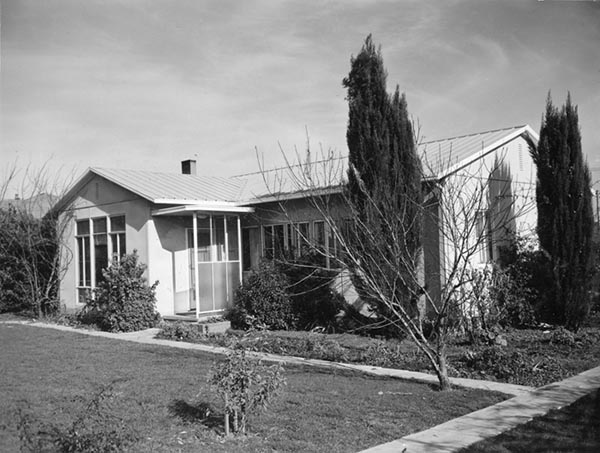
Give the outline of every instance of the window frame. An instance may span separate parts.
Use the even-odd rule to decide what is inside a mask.
[[[98,260],[96,248],[96,238],[106,237],[106,261],[107,268],[120,261],[121,257],[127,253],[126,229],[127,231],[126,216],[123,212],[123,214],[114,214],[95,216],[85,218],[75,219],[75,231],[76,255],[75,278],[76,304],[85,304],[85,299],[84,295],[92,292],[98,286],[99,280],[97,273]],[[123,228],[112,232],[112,219],[123,217]],[[101,231],[95,231],[95,225],[100,224],[103,219],[105,223],[104,228],[100,228]],[[84,225],[87,224],[87,231],[79,233],[79,225]],[[116,238],[117,243],[116,247],[118,252],[118,256],[114,256],[114,239]],[[81,255],[83,250],[83,263]],[[81,274],[83,270],[84,275]]]

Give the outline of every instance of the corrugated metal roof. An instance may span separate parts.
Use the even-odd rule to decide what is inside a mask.
[[[421,158],[424,173],[426,177],[431,177],[440,176],[440,173],[447,171],[461,162],[468,162],[468,158],[473,156],[491,146],[501,146],[500,144],[504,139],[508,139],[513,134],[527,126],[516,126],[507,128],[488,131],[431,141],[424,142],[419,145],[419,154]]]
[[[139,170],[131,170],[100,168],[92,168],[91,171],[132,192],[155,203],[165,203],[171,200],[196,202],[197,201],[205,201],[238,202],[241,198],[244,181],[227,178],[143,171]]]
[[[469,162],[471,158],[475,158],[477,154],[487,149],[490,151],[511,140],[514,135],[519,135],[531,129],[527,126],[516,126],[512,127],[424,142],[418,145],[418,153],[422,162],[424,177],[429,178],[441,177],[443,173],[451,172],[456,165]],[[259,172],[250,173],[233,177],[232,179],[246,180],[247,184],[244,189],[242,199],[252,202],[257,202],[283,195],[297,193],[299,188],[304,186],[295,183],[293,175],[301,174],[303,170],[299,165],[292,165],[291,168],[285,167]],[[346,179],[347,156],[334,156],[332,160],[316,161],[311,164],[311,175],[313,182],[312,188],[322,189],[342,184]]]
[[[338,186],[345,180],[347,165],[347,157],[335,155],[311,161],[310,165],[293,164],[288,167],[277,168],[234,176],[232,179],[246,181],[242,195],[242,199],[248,202],[263,202],[282,195],[295,194],[302,197],[302,189],[307,187],[306,180],[310,178],[310,189],[325,189]]]
[[[96,174],[156,204],[197,204],[201,202],[224,202],[239,206],[272,200],[276,200],[278,196],[283,195],[287,198],[304,196],[300,189],[306,185],[297,182],[297,177],[306,174],[312,179],[311,188],[328,189],[337,187],[346,180],[347,156],[325,156],[312,162],[311,166],[303,167],[298,165],[251,173],[226,178],[133,170],[93,168],[76,183],[57,205],[64,204],[92,174]],[[417,148],[423,164],[424,177],[440,177],[477,158],[479,153],[491,151],[524,133],[537,139],[535,132],[528,126],[517,126],[421,143]]]

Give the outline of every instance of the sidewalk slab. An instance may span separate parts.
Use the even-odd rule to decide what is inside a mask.
[[[600,366],[556,383],[545,386],[528,393],[449,421],[427,430],[384,444],[367,449],[362,453],[396,453],[400,452],[411,453],[440,453],[454,452],[486,438],[493,437],[528,421],[537,416],[543,415],[553,409],[559,409],[572,403],[594,391],[600,387]]]

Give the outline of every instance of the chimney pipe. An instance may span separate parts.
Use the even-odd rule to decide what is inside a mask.
[[[181,168],[182,174],[192,175],[196,175],[196,160],[190,159],[181,162]]]

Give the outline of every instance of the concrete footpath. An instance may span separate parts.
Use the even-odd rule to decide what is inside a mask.
[[[493,437],[528,421],[537,416],[543,415],[553,409],[558,409],[571,404],[577,400],[600,388],[600,367],[596,367],[571,378],[536,389],[528,394],[524,394],[494,405],[452,420],[424,431],[384,444],[363,451],[363,453],[426,453],[454,452],[486,438]]]
[[[600,366],[573,377],[536,389],[530,387],[479,380],[451,378],[452,385],[461,387],[483,389],[515,396],[510,399],[489,407],[470,413],[424,431],[410,435],[400,439],[373,447],[363,451],[370,453],[431,453],[454,452],[483,439],[495,436],[526,422],[551,410],[560,408],[570,404],[600,387]],[[38,322],[22,321],[1,321],[6,324],[21,324],[138,343],[165,346],[182,349],[195,350],[217,354],[226,354],[229,349],[222,347],[173,341],[154,338],[159,329],[150,329],[138,332],[126,333],[112,333],[88,330]],[[437,378],[429,374],[361,365],[338,363],[320,360],[252,352],[252,356],[266,361],[320,368],[353,370],[369,374],[428,383],[437,383]]]

